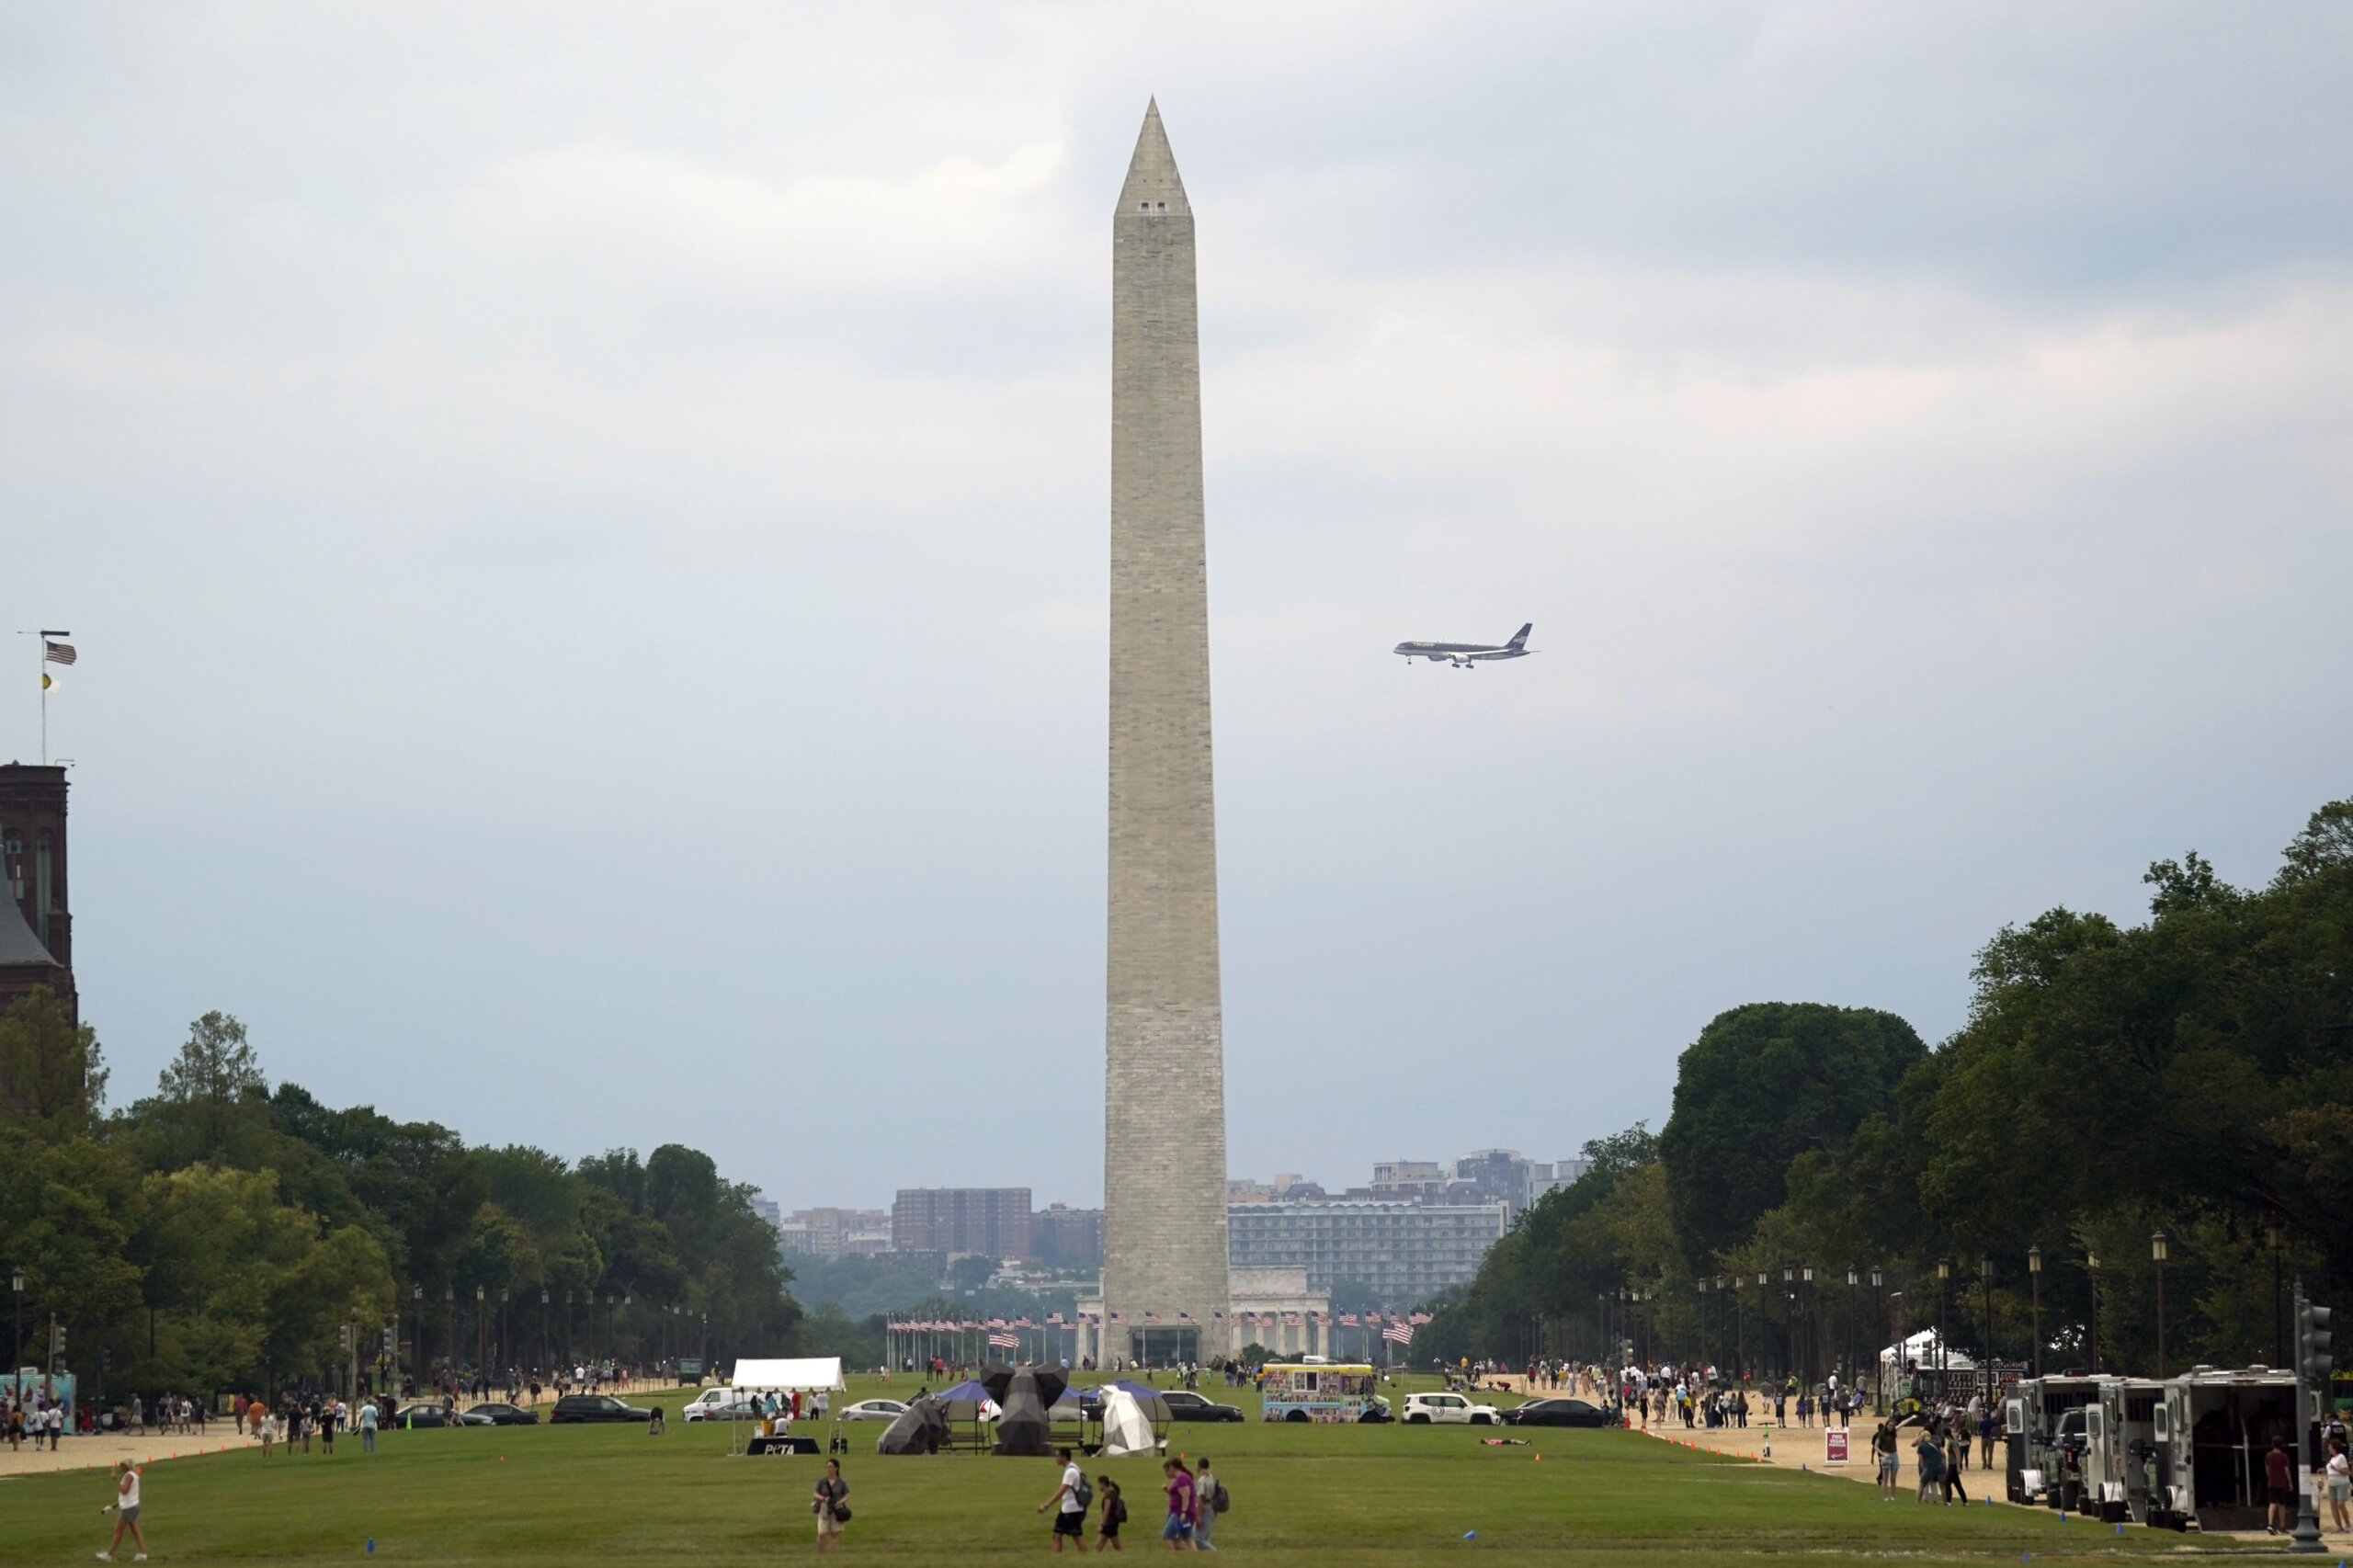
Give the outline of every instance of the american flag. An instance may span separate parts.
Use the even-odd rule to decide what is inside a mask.
[[[1177,1314],[1178,1321],[1184,1323],[1190,1323],[1194,1322],[1188,1312],[1180,1311]]]
[[[1342,1326],[1354,1328],[1359,1326],[1359,1320],[1358,1314],[1351,1312],[1341,1314],[1340,1323]]]
[[[992,1347],[1010,1349],[1017,1347],[1018,1342],[1017,1335],[1009,1331],[992,1332],[988,1337],[988,1343]]]
[[[1228,1314],[1222,1311],[1215,1311],[1212,1314],[1213,1321],[1224,1322]]]
[[[1155,1323],[1159,1321],[1157,1312],[1148,1310],[1143,1314],[1143,1320],[1148,1323]]]
[[[1116,1324],[1122,1322],[1122,1315],[1115,1311],[1108,1313],[1108,1321],[1112,1324]]]
[[[44,640],[44,655],[46,662],[71,666],[76,662],[77,655],[74,645]]]
[[[1409,1345],[1414,1335],[1414,1330],[1410,1325],[1400,1323],[1394,1323],[1383,1331],[1382,1337],[1386,1340],[1402,1346]]]
[[[1051,1326],[1062,1326],[1065,1321],[1063,1315],[1058,1312],[1049,1315],[1048,1323]]]
[[[1284,1314],[1284,1321],[1287,1326],[1301,1326],[1304,1324],[1302,1314],[1295,1312]]]
[[[1431,1314],[1425,1312],[1414,1312],[1411,1317],[1411,1323],[1415,1325],[1427,1324],[1431,1320]]]

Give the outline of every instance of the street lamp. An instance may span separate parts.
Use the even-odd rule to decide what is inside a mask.
[[[487,1376],[486,1307],[486,1288],[478,1284],[475,1290],[477,1330],[477,1347],[476,1378],[486,1381]]]
[[[2150,1240],[2152,1259],[2155,1268],[2157,1320],[2157,1376],[2162,1380],[2165,1375],[2165,1315],[2164,1288],[2164,1267],[2169,1254],[2169,1237],[2164,1230],[2159,1229],[2152,1233]]]
[[[12,1379],[17,1374],[22,1363],[22,1338],[21,1323],[26,1278],[22,1265],[16,1265],[11,1268],[11,1286],[15,1312],[14,1353],[8,1369]]]
[[[2086,1260],[2090,1290],[2089,1335],[2090,1372],[2097,1377],[2099,1370],[2099,1345],[2098,1324],[2099,1292],[2099,1260],[2095,1250],[2087,1248]]]
[[[1799,1372],[1802,1380],[1809,1385],[1814,1381],[1815,1354],[1817,1349],[1818,1327],[1815,1318],[1813,1286],[1814,1268],[1809,1262],[1799,1266],[1800,1283],[1806,1288],[1796,1300],[1802,1309],[1805,1324],[1805,1332]]]
[[[2281,1368],[2288,1360],[2282,1309],[2282,1248],[2284,1227],[2281,1217],[2276,1212],[2266,1216],[2265,1226],[2273,1265],[2275,1352],[2273,1369]]]
[[[2032,1364],[2034,1376],[2039,1380],[2042,1375],[2040,1327],[2039,1286],[2042,1264],[2042,1257],[2038,1244],[2030,1244],[2027,1256],[2028,1267],[2030,1278],[2031,1304]]]
[[[1951,1272],[1950,1259],[1939,1257],[1936,1267],[1938,1286],[1936,1324],[1939,1396],[1943,1397],[1942,1378],[1949,1366],[1945,1324],[1947,1287]]]
[[[1995,1368],[1996,1358],[1991,1305],[1991,1285],[1992,1263],[1990,1255],[1981,1253],[1981,1295],[1985,1328],[1984,1357],[1986,1367],[1986,1388],[1989,1395],[1999,1388]]]
[[[411,1379],[421,1378],[423,1374],[425,1344],[423,1336],[425,1324],[424,1293],[423,1287],[420,1281],[413,1286],[412,1300],[415,1304],[415,1321],[413,1331]]]
[[[1857,1288],[1859,1281],[1859,1269],[1851,1263],[1846,1271],[1846,1282],[1848,1288],[1847,1303],[1846,1312],[1844,1358],[1851,1386],[1859,1375],[1859,1352],[1855,1341]]]

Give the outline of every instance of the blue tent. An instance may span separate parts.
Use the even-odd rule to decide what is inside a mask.
[[[976,1403],[992,1399],[989,1391],[980,1381],[968,1380],[940,1392],[933,1396],[943,1403],[965,1401]]]

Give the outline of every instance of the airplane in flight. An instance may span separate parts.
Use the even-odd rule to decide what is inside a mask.
[[[1424,657],[1433,662],[1449,661],[1456,668],[1472,668],[1475,662],[1513,659],[1525,656],[1533,651],[1525,646],[1532,629],[1532,623],[1527,623],[1505,645],[1491,645],[1426,642],[1404,642],[1394,647],[1393,653],[1408,658],[1408,668],[1412,660]]]

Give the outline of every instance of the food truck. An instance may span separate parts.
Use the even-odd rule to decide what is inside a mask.
[[[1362,1364],[1270,1364],[1263,1369],[1261,1386],[1264,1421],[1351,1423],[1362,1421],[1376,1403],[1378,1374],[1373,1367]]]
[[[2158,1486],[2158,1448],[2155,1441],[2156,1425],[2167,1384],[2160,1381],[2116,1377],[2102,1379],[2096,1399],[2084,1407],[2085,1431],[2079,1471],[2084,1497],[2077,1506],[2109,1522],[2148,1522]]]
[[[2298,1424],[2298,1385],[2293,1372],[2265,1368],[2222,1370],[2202,1365],[2165,1382],[2153,1428],[2157,1474],[2147,1522],[2181,1530],[2194,1521],[2201,1530],[2252,1530],[2266,1523],[2266,1457],[2275,1439],[2286,1441],[2302,1487],[2305,1467]]]

